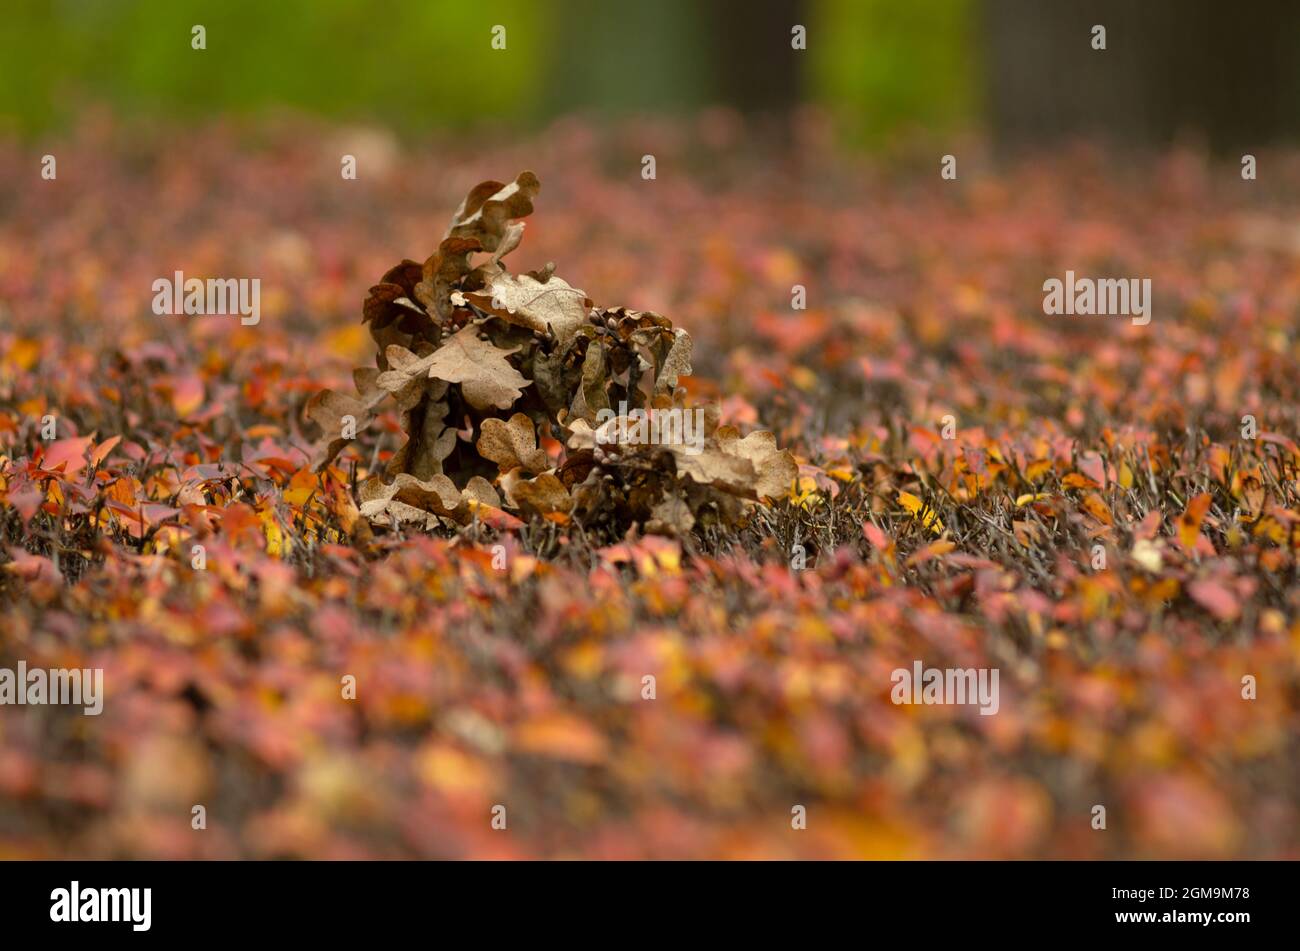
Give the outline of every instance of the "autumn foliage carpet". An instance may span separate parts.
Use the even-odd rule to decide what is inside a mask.
[[[1256,183],[1194,153],[1115,157],[1073,150],[996,163],[971,146],[951,183],[929,150],[869,160],[840,150],[816,122],[780,157],[751,145],[736,119],[713,114],[695,122],[593,127],[569,120],[523,138],[466,137],[401,146],[376,132],[308,124],[127,129],[99,118],[41,146],[0,141],[0,666],[103,667],[107,698],[98,718],[59,706],[0,708],[0,857],[1296,857],[1300,852],[1300,588],[1300,380],[1295,317],[1300,298],[1300,157],[1268,155]],[[518,265],[555,263],[596,301],[662,312],[695,338],[693,401],[720,401],[723,423],[772,430],[801,466],[789,498],[734,530],[706,526],[684,537],[604,537],[562,517],[427,533],[372,528],[359,515],[352,488],[393,454],[401,436],[396,414],[381,416],[319,476],[310,470],[309,397],[375,356],[359,313],[367,289],[395,260],[428,252],[468,187],[527,167],[544,181]],[[262,278],[262,321],[153,315],[151,283],[175,273]],[[1065,273],[1153,279],[1153,321],[1043,315],[1042,281]],[[1001,710],[892,704],[890,672],[919,660],[928,666],[1000,668]],[[340,179],[340,154],[358,155],[359,180]],[[43,152],[58,154],[57,181],[38,177]],[[639,177],[644,153],[657,154],[657,181]],[[807,288],[807,310],[791,309],[792,286]],[[791,829],[793,806],[807,808],[807,830]]]

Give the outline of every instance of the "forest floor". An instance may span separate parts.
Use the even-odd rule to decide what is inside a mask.
[[[972,145],[949,182],[929,151],[872,159],[842,151],[815,124],[780,158],[750,146],[737,122],[714,114],[696,122],[589,126],[572,119],[512,140],[467,136],[407,146],[370,130],[302,124],[139,129],[96,119],[38,148],[0,141],[0,667],[103,669],[103,713],[45,704],[0,710],[0,857],[1256,857],[1300,857],[1300,339],[1300,154],[1261,156],[1259,181],[1192,152],[1114,157],[1079,149],[996,163]],[[397,259],[427,255],[469,186],[528,168],[543,181],[518,268],[549,262],[597,302],[662,312],[695,337],[692,399],[719,402],[724,423],[772,430],[801,466],[788,500],[754,509],[743,528],[601,539],[560,518],[422,534],[368,527],[350,489],[397,448],[397,412],[386,413],[320,475],[311,470],[306,400],[375,356],[359,313],[366,290]],[[152,283],[175,274],[260,278],[260,320],[154,314]],[[1151,319],[1044,314],[1044,281],[1076,276],[1151,279]],[[894,703],[894,672],[915,666],[999,671],[998,706]],[[57,179],[41,179],[41,153],[57,156]],[[341,155],[357,157],[357,180],[340,176]],[[643,154],[656,154],[656,179],[641,178]]]

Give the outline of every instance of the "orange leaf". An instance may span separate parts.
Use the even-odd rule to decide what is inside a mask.
[[[563,713],[552,713],[539,716],[519,726],[514,733],[514,746],[518,751],[569,761],[588,764],[600,762],[606,755],[606,742],[604,736],[585,720]]]
[[[97,467],[102,463],[121,440],[121,435],[116,435],[99,444],[91,453],[90,461],[91,467]]]
[[[1209,507],[1211,500],[1210,494],[1203,493],[1192,498],[1188,503],[1184,512],[1177,520],[1177,529],[1179,542],[1189,553],[1195,549],[1202,522]]]
[[[1062,479],[1062,485],[1067,488],[1086,489],[1096,489],[1101,487],[1097,482],[1078,472],[1071,472]]]

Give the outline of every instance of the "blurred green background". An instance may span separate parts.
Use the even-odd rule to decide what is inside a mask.
[[[25,135],[61,127],[90,104],[106,104],[127,115],[193,117],[291,107],[334,118],[379,120],[406,134],[493,121],[527,126],[573,110],[619,114],[689,110],[727,101],[746,107],[810,100],[833,108],[853,133],[874,140],[915,125],[939,132],[970,121],[977,111],[972,0],[496,0],[490,3],[436,0],[5,0],[0,31],[0,122]],[[790,24],[808,27],[808,51],[790,51]],[[491,30],[496,23],[506,26],[506,51],[491,49]],[[193,24],[206,26],[206,51],[190,49]]]
[[[1293,0],[829,0],[6,0],[0,8],[0,130],[30,135],[61,127],[89,107],[103,104],[124,115],[197,118],[291,108],[339,119],[380,121],[403,136],[493,122],[518,131],[572,111],[613,115],[684,112],[724,103],[749,114],[792,115],[794,106],[810,102],[826,108],[849,139],[874,145],[917,132],[948,139],[955,131],[987,131],[995,141],[1050,146],[1066,135],[1160,144],[1191,136],[1218,148],[1294,138],[1300,129],[1300,61],[1291,48],[1300,27],[1300,2]],[[807,49],[791,50],[791,25],[807,27]],[[191,49],[192,25],[206,27],[206,50]],[[506,27],[506,49],[491,48],[493,26]],[[1091,43],[1097,23],[1108,29],[1104,51]]]

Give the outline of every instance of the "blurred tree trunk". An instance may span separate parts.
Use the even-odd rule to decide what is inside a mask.
[[[803,94],[801,52],[792,48],[792,26],[808,26],[805,0],[717,0],[707,6],[712,19],[709,24],[715,47],[715,83],[721,100],[747,114],[781,115],[789,112],[801,101]]]
[[[650,3],[623,3],[610,0],[562,0],[553,19],[555,35],[547,40],[552,53],[548,79],[548,105],[558,110],[595,109],[612,113],[688,109],[715,104],[730,105],[747,114],[786,115],[803,94],[801,53],[791,49],[791,26],[808,23],[805,0],[656,0]]]
[[[1295,137],[1300,130],[1300,61],[1293,48],[1300,31],[1300,3],[1289,0],[1088,0],[1066,3],[1037,0],[985,0],[986,59],[990,113],[994,132],[1002,142],[1045,146],[1069,136],[1095,136],[1119,142],[1161,145],[1190,132],[1217,150],[1242,149]],[[1106,26],[1106,50],[1092,49],[1092,27]]]
[[[660,0],[654,3],[621,3],[608,0],[558,0],[550,19],[551,33],[544,39],[550,55],[547,84],[546,107],[553,112],[593,111],[616,114],[691,108],[702,104],[708,79],[698,21],[699,16],[690,0]]]

